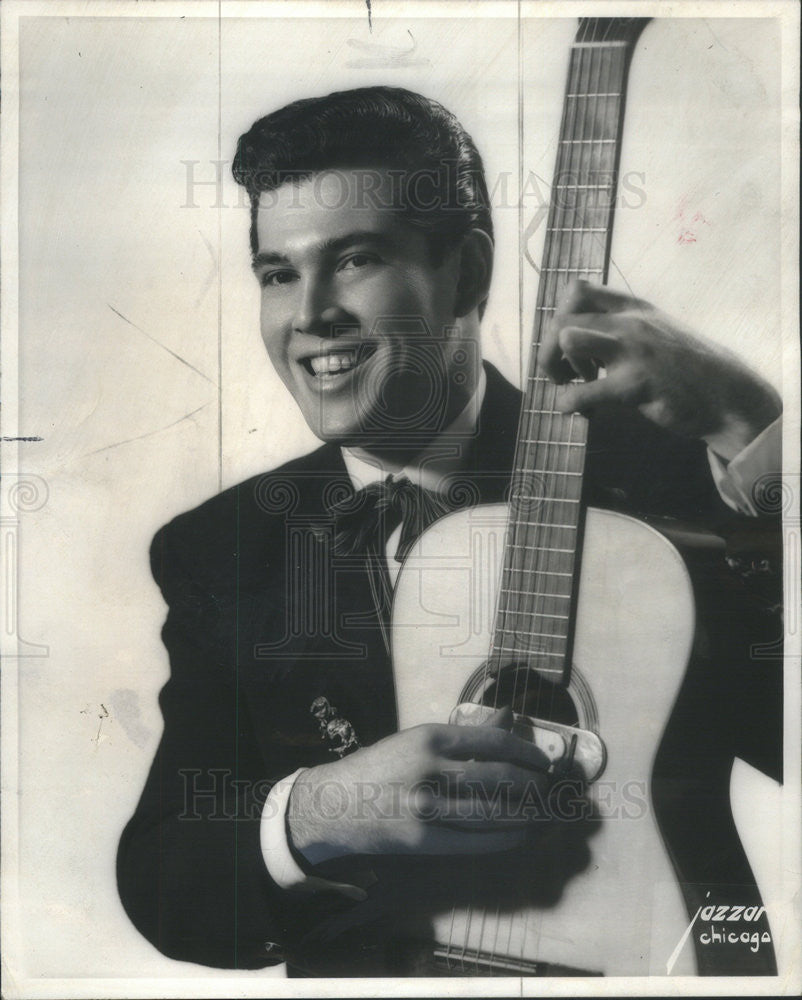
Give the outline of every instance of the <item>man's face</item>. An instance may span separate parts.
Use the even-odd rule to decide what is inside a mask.
[[[261,288],[261,333],[273,365],[295,398],[310,428],[322,439],[379,450],[389,446],[412,454],[461,411],[475,382],[476,344],[464,344],[455,328],[455,308],[460,255],[454,252],[435,268],[424,235],[398,218],[379,194],[390,179],[382,172],[353,170],[322,173],[262,194],[257,221],[258,250],[253,266]]]

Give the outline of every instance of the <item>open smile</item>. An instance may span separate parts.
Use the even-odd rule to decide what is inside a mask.
[[[322,381],[328,381],[340,379],[351,372],[365,362],[376,350],[376,344],[366,344],[351,348],[336,348],[300,358],[300,363],[311,376]]]

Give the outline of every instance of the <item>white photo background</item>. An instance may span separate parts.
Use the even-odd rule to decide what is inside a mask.
[[[159,7],[104,16],[30,16],[20,20],[20,422],[20,433],[43,438],[20,447],[20,470],[41,476],[49,488],[47,504],[21,519],[20,636],[49,650],[19,661],[19,822],[17,964],[46,991],[60,979],[230,975],[170,961],[157,953],[129,924],[116,894],[114,863],[118,837],[138,798],[162,731],[156,696],[169,671],[159,634],[165,608],[149,574],[147,552],[152,533],[166,520],[225,487],[315,446],[267,359],[258,332],[258,289],[249,269],[248,210],[229,172],[236,140],[255,118],[295,98],[374,83],[405,86],[436,98],[454,111],[479,144],[496,198],[497,266],[484,328],[484,351],[510,378],[519,379],[520,329],[527,341],[536,286],[534,269],[524,264],[523,321],[519,319],[518,100],[519,27],[515,17],[494,15],[489,3],[467,16],[391,17],[375,3],[372,34],[361,2],[347,2],[336,17],[233,18],[158,16]],[[729,345],[781,389],[780,270],[780,31],[774,20],[742,19],[655,20],[643,35],[632,68],[622,164],[634,190],[617,215],[610,283],[651,300],[714,340]],[[542,203],[553,168],[568,50],[576,22],[568,18],[527,20],[522,26],[524,177],[531,175],[520,216],[525,227]],[[737,817],[770,906],[781,968],[785,958],[778,789],[744,765],[735,774]],[[222,187],[194,183],[215,180],[215,161],[222,161]],[[545,222],[528,245],[536,261]]]

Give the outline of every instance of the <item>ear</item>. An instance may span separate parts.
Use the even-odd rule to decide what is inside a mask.
[[[491,237],[482,230],[473,229],[467,235],[460,249],[459,275],[456,289],[455,316],[460,317],[467,315],[475,308],[479,308],[480,316],[484,309],[484,303],[488,296],[492,274],[494,246]]]

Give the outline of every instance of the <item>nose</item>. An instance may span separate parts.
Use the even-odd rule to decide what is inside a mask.
[[[329,283],[316,276],[306,276],[299,282],[298,293],[292,323],[294,332],[315,334],[319,336],[330,336],[332,326],[343,320],[344,312],[337,300],[334,291]]]

